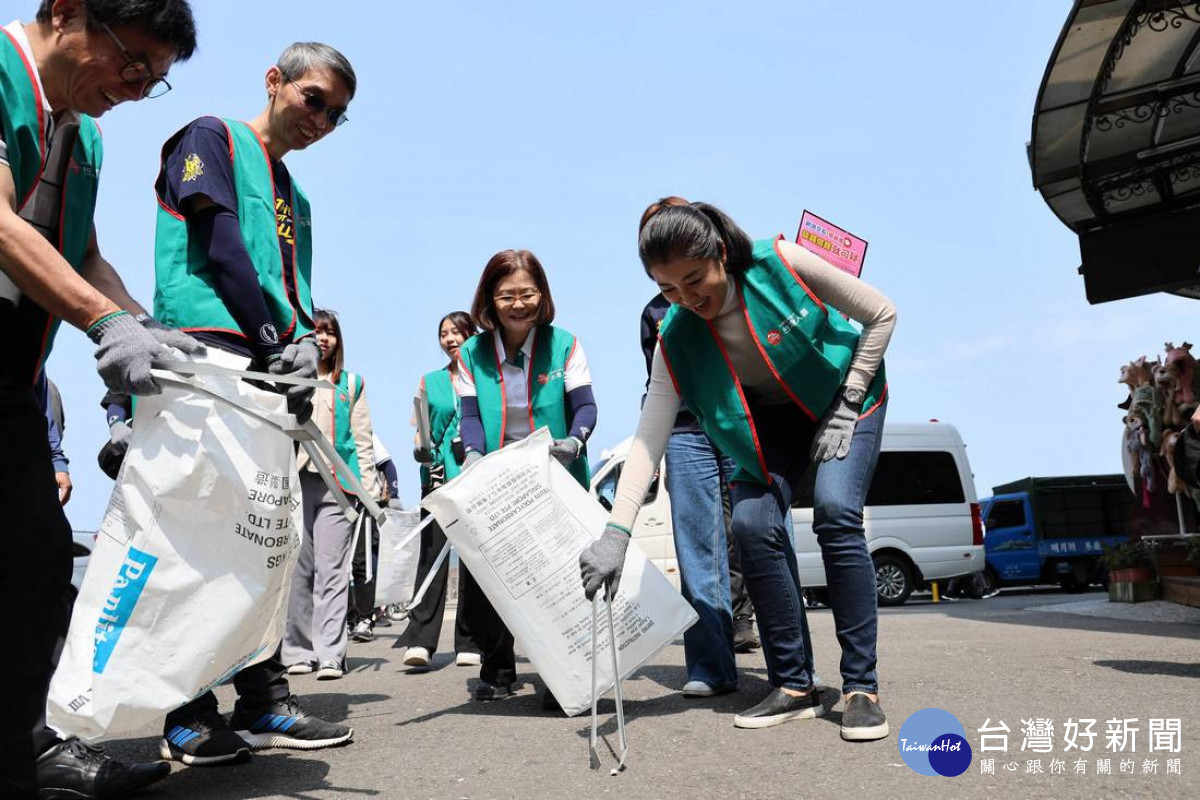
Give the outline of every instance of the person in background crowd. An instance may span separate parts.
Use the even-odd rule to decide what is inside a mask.
[[[38,398],[47,421],[48,437],[55,476],[55,482],[58,489],[60,505],[65,506],[70,499],[73,489],[69,468],[69,461],[64,452],[62,441],[65,430],[65,418],[58,389],[48,378],[44,369],[39,375],[34,391]]]
[[[458,352],[463,343],[476,334],[477,329],[469,314],[463,311],[454,311],[440,319],[438,330],[439,345],[449,360],[447,366],[423,375],[416,393],[416,402],[422,407],[429,426],[429,442],[423,444],[418,433],[413,455],[420,467],[422,497],[456,477],[461,471],[460,404],[454,385],[459,369]],[[420,605],[409,609],[409,624],[394,646],[407,648],[403,662],[407,667],[429,668],[438,643],[445,613],[450,558],[441,563]],[[455,663],[460,666],[479,666],[481,662],[481,646],[475,642],[468,624],[469,611],[465,607],[462,588],[466,567],[460,561],[458,566],[459,588],[454,633]],[[446,542],[446,536],[434,521],[422,530],[416,581],[417,587],[422,584]],[[415,410],[411,424],[418,425]],[[429,515],[422,509],[421,519]]]
[[[494,255],[485,266],[472,305],[472,317],[484,331],[461,345],[456,385],[461,402],[461,436],[466,454],[464,468],[484,455],[521,440],[540,427],[547,425],[554,440],[549,451],[586,489],[590,483],[585,443],[596,426],[597,413],[586,356],[576,336],[553,325],[555,307],[543,267],[533,253],[526,250],[505,250]],[[474,579],[464,572],[460,579],[460,592],[468,613],[467,624],[482,648],[481,681],[473,694],[477,700],[494,700],[512,695],[516,678],[513,637]],[[544,708],[556,708],[557,704],[548,690],[543,697]]]
[[[347,616],[350,574],[347,568],[355,529],[303,449],[298,457],[304,516],[304,535],[292,583],[282,654],[289,673],[300,674],[316,671],[317,679],[339,679],[344,675],[347,644]],[[318,376],[333,383],[334,388],[317,390],[314,403],[314,418],[322,434],[328,438],[370,496],[383,502],[386,489],[378,478],[373,447],[373,431],[363,377],[344,369],[344,337],[336,314],[319,308],[314,315],[317,340],[321,353]],[[342,482],[342,488],[352,497],[350,488]]]
[[[149,319],[100,252],[94,219],[103,147],[96,119],[121,103],[158,96],[169,87],[165,75],[176,62],[188,60],[196,48],[195,23],[187,0],[42,0],[31,23],[14,21],[0,28],[0,327],[6,334],[6,354],[0,362],[0,436],[6,451],[0,471],[0,501],[7,529],[21,534],[6,538],[4,559],[0,559],[0,586],[26,610],[6,616],[5,635],[20,652],[0,660],[0,797],[118,797],[161,779],[170,770],[166,764],[126,765],[109,758],[100,748],[72,738],[65,741],[45,725],[46,699],[71,616],[72,532],[61,506],[66,497],[56,485],[44,415],[34,390],[61,320],[87,333],[96,345],[97,368],[107,388],[136,394],[162,391],[149,372],[154,359],[168,354],[167,345],[196,353],[200,344]]]
[[[810,468],[815,470],[814,530],[822,550],[836,630],[842,651],[844,709],[840,735],[850,741],[886,737],[889,727],[879,702],[876,663],[877,620],[874,570],[863,533],[863,503],[877,462],[887,397],[883,356],[895,323],[895,308],[882,294],[799,246],[780,239],[754,242],[722,211],[705,203],[673,204],[667,198],[645,211],[638,250],[646,271],[673,306],[661,325],[646,402],[618,487],[609,526],[579,557],[585,594],[590,598],[604,585],[610,595],[617,589],[632,525],[684,399],[716,446],[734,460],[738,470],[732,481],[733,531],[758,619],[771,690],[764,700],[734,718],[735,727],[760,728],[824,714],[833,706],[814,683],[811,648],[796,561],[787,523],[794,486]],[[839,312],[863,324],[861,335]]]
[[[367,554],[366,539],[362,536],[358,537],[351,565],[351,589],[349,593],[349,610],[347,619],[350,639],[357,642],[369,642],[373,640],[375,627],[390,627],[392,623],[385,608],[374,608],[374,602],[376,590],[375,571],[377,567],[380,536],[378,526],[372,521],[370,525],[372,540],[372,578],[368,581],[366,577]],[[396,510],[403,509],[399,494],[398,475],[393,460],[377,435],[373,431],[372,438],[376,472],[389,508]]]
[[[158,204],[155,255],[155,312],[162,321],[193,332],[210,346],[210,356],[229,366],[305,378],[316,377],[320,353],[313,331],[311,290],[312,220],[308,200],[282,160],[291,152],[313,146],[343,123],[358,82],[352,67],[343,55],[329,45],[308,42],[289,45],[265,75],[266,106],[249,122],[201,116],[170,137],[162,149],[162,167],[155,185]],[[286,747],[309,750],[349,742],[354,731],[307,714],[291,691],[278,651],[270,658],[245,668],[232,678],[239,697],[230,721],[220,715],[215,696],[209,692],[168,715],[160,748],[162,755],[192,765],[230,764],[248,759],[251,749]],[[302,422],[311,416],[313,388],[293,385],[285,389],[288,410]],[[292,443],[281,439],[278,446],[292,448]]]
[[[671,498],[672,528],[683,596],[698,614],[699,620],[684,633],[684,651],[688,682],[683,686],[684,697],[705,697],[733,692],[737,685],[736,650],[745,652],[759,645],[753,631],[753,608],[743,584],[737,552],[730,531],[729,479],[735,469],[732,461],[717,450],[682,400],[665,452],[667,492]],[[661,322],[671,304],[659,293],[646,305],[641,318],[641,340],[649,374]]]

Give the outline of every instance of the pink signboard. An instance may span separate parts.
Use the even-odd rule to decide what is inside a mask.
[[[831,264],[856,277],[860,277],[868,242],[805,210],[802,215],[796,242],[802,246],[818,255]]]

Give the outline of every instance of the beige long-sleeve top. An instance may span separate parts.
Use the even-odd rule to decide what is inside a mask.
[[[364,381],[361,392],[355,397],[350,397],[350,421],[356,447],[361,482],[365,490],[372,498],[382,499],[384,483],[380,480],[376,466],[373,439],[373,430]],[[334,442],[334,389],[316,389],[313,399],[313,419],[327,440]],[[307,453],[301,448],[297,458],[299,470],[316,471]],[[330,379],[329,374],[319,376],[323,379]],[[352,387],[355,381],[349,381]]]
[[[894,305],[879,291],[828,263],[801,247],[788,242],[780,242],[779,249],[800,277],[817,297],[862,324],[862,332],[846,376],[845,386],[866,390],[879,367],[895,326],[896,314]],[[650,382],[637,429],[615,494],[611,522],[631,530],[654,474],[663,455],[680,406],[680,399],[661,351],[657,346],[652,361]],[[713,324],[724,344],[735,372],[749,398],[758,404],[772,405],[790,402],[768,367],[754,341],[737,299],[736,288],[732,281],[724,304]]]

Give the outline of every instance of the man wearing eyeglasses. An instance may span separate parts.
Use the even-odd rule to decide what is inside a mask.
[[[5,334],[5,356],[0,361],[0,437],[6,454],[0,465],[0,506],[5,513],[4,558],[0,560],[0,586],[26,610],[5,615],[5,638],[14,648],[0,663],[0,797],[118,797],[158,780],[170,770],[167,764],[127,766],[108,758],[100,749],[73,739],[62,741],[43,724],[48,688],[69,621],[72,534],[55,491],[46,427],[32,391],[61,320],[86,331],[96,343],[99,372],[110,390],[141,395],[160,391],[149,370],[169,344],[193,352],[203,349],[196,340],[156,324],[128,294],[120,278],[100,253],[93,221],[102,157],[101,135],[93,118],[124,102],[156,95],[168,87],[164,77],[174,62],[189,59],[196,47],[194,21],[187,0],[42,0],[33,23],[14,22],[0,29],[0,328]]]
[[[297,43],[289,46],[265,75],[266,107],[249,122],[211,117],[198,118],[169,139],[162,149],[162,168],[155,186],[158,198],[155,315],[166,324],[188,331],[211,347],[242,357],[261,371],[315,378],[320,354],[313,336],[311,288],[311,218],[307,199],[282,161],[289,152],[309,147],[346,121],[346,108],[356,91],[356,76],[346,57],[330,46],[317,43]],[[229,723],[218,712],[216,697],[210,692],[167,716],[161,756],[200,766],[245,762],[254,748],[285,747],[309,750],[349,742],[353,730],[306,714],[290,691],[284,667],[276,656],[242,670],[234,679],[239,698]],[[303,420],[311,414],[312,388],[289,388],[288,409]]]

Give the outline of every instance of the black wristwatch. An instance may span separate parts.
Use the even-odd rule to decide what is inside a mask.
[[[842,391],[842,396],[848,403],[861,407],[865,400],[865,392],[860,388],[845,386]]]

